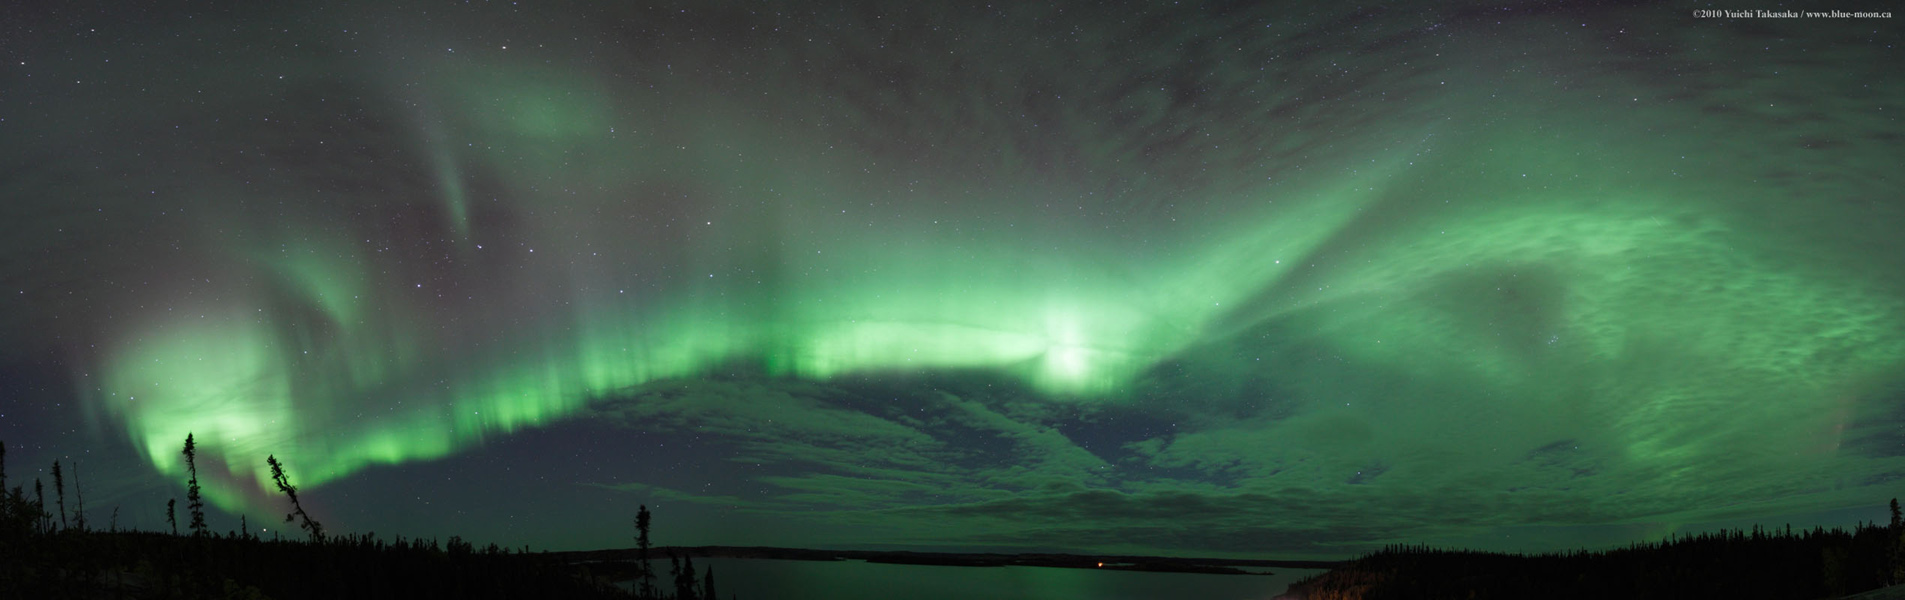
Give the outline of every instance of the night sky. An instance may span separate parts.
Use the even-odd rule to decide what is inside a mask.
[[[243,3],[221,10],[55,2],[10,7],[0,15],[0,418],[11,485],[77,463],[93,524],[162,529],[165,499],[185,497],[184,436],[196,433],[214,530],[277,528],[285,506],[270,488],[265,455],[283,459],[307,506],[328,529],[566,549],[631,546],[636,505],[656,510],[656,543],[1338,558],[1397,541],[1524,551],[1605,546],[1722,526],[1875,521],[1905,488],[1905,62],[1899,19],[1695,18],[1693,8],[1777,9],[1781,6],[1507,4],[1331,7],[1324,3],[817,3],[813,2],[527,3]]]

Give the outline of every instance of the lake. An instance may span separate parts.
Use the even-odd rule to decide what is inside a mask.
[[[1032,567],[957,567],[885,564],[860,561],[815,561],[707,558],[694,561],[698,570],[713,565],[720,598],[735,596],[742,600],[865,600],[903,598],[919,600],[1019,599],[1096,600],[1141,600],[1194,598],[1216,600],[1266,600],[1283,592],[1291,582],[1325,571],[1318,569],[1272,569],[1272,575],[1221,575]],[[657,586],[667,582],[668,561],[654,561],[658,573]]]

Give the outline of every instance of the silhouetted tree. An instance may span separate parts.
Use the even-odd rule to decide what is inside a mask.
[[[52,471],[55,482],[56,494],[61,522],[61,529],[68,527],[67,516],[64,503],[64,480],[62,467],[60,462],[56,460],[53,465]]]
[[[712,567],[711,565],[706,568],[702,588],[702,600],[718,600]]]
[[[75,462],[72,472],[75,484],[76,506],[74,517],[75,527],[81,531],[86,531],[88,528],[86,523],[83,498],[83,490],[80,482],[78,468]]]
[[[5,497],[6,491],[5,458],[6,445],[0,440],[0,516],[11,517],[18,517],[12,512],[24,507],[16,507],[15,503],[7,501],[16,499],[23,503],[23,493],[16,488],[15,498],[11,499]]]
[[[50,531],[51,527],[50,519],[51,515],[44,510],[45,506],[42,481],[35,477],[35,485],[36,505],[39,511],[39,529],[43,532]]]
[[[23,519],[25,512],[23,492],[17,487],[12,497],[6,496],[5,455],[5,443],[0,440],[0,518],[4,518],[7,526],[12,527],[14,519]]]
[[[655,594],[653,583],[654,575],[652,566],[649,561],[651,514],[645,505],[640,505],[636,519],[638,551],[637,558],[637,590],[641,598],[652,598]]]
[[[207,526],[205,520],[199,482],[196,476],[196,447],[194,435],[188,432],[182,452],[187,462],[189,475],[188,486],[188,509],[191,515],[190,529],[195,537],[201,537],[207,534]]]
[[[1886,585],[1895,585],[1905,581],[1905,519],[1902,519],[1900,504],[1897,498],[1893,498],[1890,502],[1891,522],[1888,530],[1891,543],[1887,549],[1886,564]]]
[[[5,448],[4,444],[0,442],[0,561],[13,560],[14,548],[23,547],[32,535],[39,532],[41,511],[36,505],[27,501],[23,486],[15,486],[9,491],[5,486],[4,466]],[[0,594],[4,594],[9,587],[0,582]]]
[[[693,564],[691,555],[685,555],[683,558],[683,579],[681,591],[684,593],[682,597],[690,600],[699,600],[698,586],[699,582],[695,567]]]
[[[297,488],[290,483],[283,470],[282,464],[275,459],[275,455],[269,455],[267,461],[273,480],[279,490],[288,496],[295,511],[286,515],[285,522],[292,522],[295,518],[302,519],[300,526],[307,531],[313,543],[322,543],[324,539],[323,529],[319,523],[311,519],[302,507],[296,494]]]
[[[175,511],[176,499],[168,499],[167,506],[167,521],[170,526],[173,535],[178,535],[176,523]]]
[[[671,552],[670,556],[672,565],[671,572],[674,589],[674,599],[679,600],[695,600],[698,596],[695,592],[695,575],[691,557],[687,557],[686,561]]]

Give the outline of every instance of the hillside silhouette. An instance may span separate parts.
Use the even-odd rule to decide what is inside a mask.
[[[1681,598],[1780,599],[1833,598],[1905,582],[1905,524],[1901,524],[1898,501],[1893,499],[1890,524],[1862,524],[1852,529],[1771,530],[1755,528],[1674,537],[1660,542],[1635,544],[1620,549],[1535,555],[1492,553],[1402,545],[1392,546],[1292,585],[1283,598],[1311,600],[1588,598],[1659,599]]]

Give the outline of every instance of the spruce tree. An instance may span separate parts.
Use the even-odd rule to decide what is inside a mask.
[[[688,600],[690,597],[683,588],[683,577],[682,564],[679,556],[671,552],[669,556],[671,561],[671,576],[674,592],[672,597],[676,600]]]
[[[712,564],[706,568],[702,588],[702,600],[718,600],[712,566]]]
[[[176,499],[168,499],[167,506],[167,521],[170,526],[173,535],[178,535],[175,513]]]
[[[267,460],[273,480],[279,490],[288,496],[295,511],[286,515],[285,522],[291,522],[296,518],[302,518],[300,526],[307,531],[313,543],[322,543],[324,539],[323,529],[319,523],[311,519],[302,507],[296,494],[297,490],[296,486],[292,485],[285,474],[281,463],[275,459],[275,455],[270,455]]]
[[[695,567],[692,562],[692,556],[684,556],[681,575],[677,587],[677,597],[687,600],[698,600],[699,596],[696,589],[697,580]]]
[[[638,570],[637,574],[639,597],[644,598],[654,598],[656,590],[653,585],[654,575],[652,566],[649,561],[651,515],[645,505],[640,505],[636,519],[638,550],[637,560]]]
[[[45,507],[42,481],[36,477],[35,482],[36,507],[39,514],[38,519],[39,531],[43,532],[47,532],[51,530],[50,514],[45,511]]]
[[[67,515],[64,504],[63,470],[60,462],[56,460],[53,465],[52,471],[55,482],[56,494],[56,498],[58,505],[61,524],[61,529],[68,528]]]
[[[81,531],[86,531],[88,528],[86,523],[83,498],[83,491],[80,481],[76,462],[72,470],[75,485],[76,505],[74,516],[75,527]]]
[[[195,462],[196,447],[194,435],[188,432],[182,453],[185,457],[190,475],[188,482],[188,509],[191,514],[190,528],[194,537],[201,537],[206,535],[208,530],[205,520],[199,483],[196,474],[196,466]]]
[[[4,516],[10,524],[17,519],[24,523],[25,505],[23,489],[17,487],[10,498],[6,496],[5,455],[5,443],[0,440],[0,516]],[[37,527],[37,514],[34,518]]]
[[[1902,518],[1900,504],[1897,498],[1893,498],[1890,502],[1891,519],[1889,531],[1892,538],[1888,553],[1887,585],[1895,585],[1905,581],[1905,518]]]

